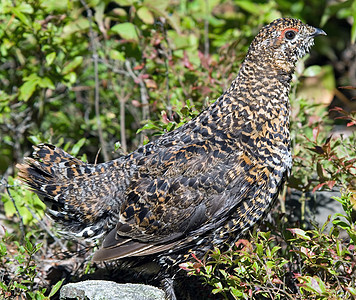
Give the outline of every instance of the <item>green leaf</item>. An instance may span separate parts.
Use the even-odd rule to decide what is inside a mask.
[[[311,240],[311,239],[304,230],[303,230],[299,228],[289,228],[286,230],[288,230],[292,233],[296,235],[296,236],[305,240]]]
[[[133,0],[115,0],[113,1],[119,4],[119,6],[129,6],[133,5],[135,1]]]
[[[82,64],[83,60],[83,57],[81,56],[77,56],[63,68],[62,73],[64,75],[68,74],[78,67],[78,66]]]
[[[40,87],[44,88],[55,89],[55,87],[52,81],[47,77],[43,77],[45,78],[40,78],[38,83]]]
[[[56,57],[56,52],[53,52],[47,55],[46,56],[46,61],[48,65],[51,65]]]
[[[322,68],[318,65],[314,65],[309,67],[304,70],[303,75],[307,77],[313,77],[319,75],[322,70]]]
[[[34,78],[25,82],[20,88],[20,92],[19,99],[27,102],[34,92],[39,82],[38,81],[38,77],[37,77],[35,78]]]
[[[152,8],[161,13],[164,13],[169,4],[169,1],[163,0],[146,0],[142,3],[146,6]]]
[[[144,7],[140,7],[137,11],[137,14],[138,16],[144,23],[149,24],[154,24],[154,17],[150,10],[147,7],[143,6]]]
[[[168,4],[169,6],[169,1],[163,0],[145,0],[143,4],[146,7],[150,8],[150,10],[155,12],[157,15],[162,16],[167,19],[167,20],[177,33],[180,34],[181,30],[179,22],[180,19],[178,14],[176,13],[178,12],[169,13],[167,10]]]
[[[86,138],[81,138],[73,147],[71,153],[73,156],[77,156],[81,148],[84,144],[86,142]]]
[[[76,82],[77,78],[77,76],[75,72],[70,72],[70,73],[64,76],[63,78],[69,82],[69,83],[74,84]]]
[[[15,213],[16,215],[16,209],[13,203],[9,197],[5,194],[3,194],[2,197],[2,201],[4,202],[4,206],[5,214],[7,218],[11,218]]]
[[[356,288],[352,287],[347,287],[345,288],[352,296],[356,296]]]
[[[36,145],[41,143],[42,141],[38,136],[32,135],[27,138],[32,144]]]
[[[111,58],[115,60],[123,61],[124,63],[125,59],[126,61],[124,53],[113,49],[111,49],[109,53],[110,57]]]
[[[336,219],[332,221],[333,224],[340,227],[344,229],[346,229],[350,228],[350,225],[343,221],[338,219]]]
[[[252,14],[252,15],[256,15],[257,14],[259,10],[257,5],[251,1],[241,0],[243,1],[236,1],[236,4],[242,8],[244,10]]]
[[[19,5],[18,4],[18,9],[23,13],[29,14],[33,14],[34,12],[34,10],[32,6],[24,1],[21,1]]]
[[[125,23],[117,24],[111,28],[111,31],[120,35],[123,39],[133,41],[138,42],[138,36],[136,30],[136,26],[131,23],[127,22]]]
[[[64,279],[63,279],[59,281],[52,287],[52,288],[48,297],[50,298],[55,295],[60,288],[63,283]]]
[[[30,27],[31,23],[30,21],[25,14],[22,13],[18,7],[14,7],[12,10],[12,12],[21,22],[29,27]]]
[[[150,122],[144,125],[144,126],[137,130],[136,134],[137,134],[144,130],[150,130],[154,129],[156,130],[160,128],[151,121]]]

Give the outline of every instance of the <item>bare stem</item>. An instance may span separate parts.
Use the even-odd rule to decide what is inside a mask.
[[[209,53],[209,19],[208,21],[209,13],[209,4],[208,0],[205,0],[205,9],[206,11],[204,23],[204,56],[207,57],[208,57]]]
[[[15,208],[17,214],[20,220],[20,224],[19,222],[21,232],[22,234],[22,238],[26,237],[25,236],[25,231],[24,226],[23,219],[19,211],[16,203],[14,199],[11,194],[10,189],[9,190],[10,186],[8,185],[6,185],[6,190]]]
[[[92,27],[93,19],[92,11],[84,0],[80,0],[82,4],[86,10],[89,21],[89,33],[90,41],[92,52],[92,56],[94,65],[95,87],[95,112],[98,129],[98,133],[102,151],[103,156],[105,161],[109,161],[109,157],[107,149],[105,140],[104,140],[102,127],[100,117],[100,102],[99,87],[98,64],[98,56],[95,41],[95,35]]]
[[[140,88],[141,101],[142,105],[142,118],[143,120],[147,120],[149,118],[148,93],[144,82],[141,77],[136,75],[133,71],[131,67],[131,64],[129,60],[126,60],[125,63],[126,68],[130,76],[135,82],[139,84]],[[141,145],[143,141],[143,136],[142,134],[140,139]]]

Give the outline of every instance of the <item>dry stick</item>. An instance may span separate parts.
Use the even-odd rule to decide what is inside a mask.
[[[122,97],[120,97],[120,127],[121,145],[122,149],[126,155],[127,152],[126,136],[125,119],[125,104],[126,100]]]
[[[208,18],[209,10],[209,5],[208,0],[205,0],[205,5],[206,13],[204,23],[204,56],[207,58],[209,54],[209,22]]]
[[[85,9],[86,9],[89,21],[89,32],[90,42],[92,50],[92,56],[94,64],[95,86],[95,113],[97,122],[99,138],[105,162],[109,160],[109,156],[107,150],[106,143],[103,136],[103,132],[100,119],[100,107],[99,88],[98,65],[98,56],[94,39],[94,32],[92,26],[93,18],[91,10],[85,1],[86,0],[80,0]]]
[[[144,82],[140,76],[136,76],[131,67],[130,61],[126,60],[125,63],[126,68],[130,76],[135,82],[139,83],[142,106],[142,118],[143,120],[147,120],[149,116],[148,97],[148,93]],[[141,145],[143,142],[143,136],[141,133],[140,141]]]
[[[161,21],[163,22],[160,22],[162,33],[163,31],[164,38],[168,46],[166,49],[163,49],[158,52],[163,56],[164,56],[165,71],[166,83],[166,106],[168,114],[168,117],[171,118],[172,116],[172,109],[169,92],[170,91],[169,80],[169,58],[171,55],[171,50],[169,46],[169,41],[167,37],[167,34],[165,26],[165,22]]]
[[[99,58],[98,61],[99,62],[103,64],[110,70],[114,73],[117,74],[123,75],[131,79],[132,79],[132,76],[126,71],[122,69],[120,69],[116,67],[111,63],[110,63],[104,58]],[[134,117],[135,121],[135,125],[139,126],[141,125],[140,120],[141,122],[141,118],[137,116],[137,111],[130,106],[126,106],[128,107],[125,107],[131,114]],[[117,98],[119,98],[115,90],[114,88],[114,92]]]
[[[60,239],[59,239],[49,230],[47,225],[41,220],[37,217],[36,213],[26,204],[24,206],[29,210],[32,215],[34,219],[36,219],[42,229],[46,231],[53,239],[56,242],[54,243],[58,243],[62,249],[64,249],[66,248],[64,244],[62,243]]]
[[[14,186],[10,186],[6,184],[6,190],[16,210],[18,216],[20,220],[20,228],[22,235],[22,240],[25,236],[25,232],[24,228],[23,219],[19,211],[14,199],[11,194],[9,188]]]
[[[120,103],[120,126],[121,146],[122,150],[126,155],[127,151],[127,142],[126,135],[125,108],[126,101],[129,99],[130,95],[130,94],[125,95],[127,96],[122,95],[125,93],[123,91],[124,89],[121,90],[121,95],[119,95],[117,91],[113,88],[114,93],[117,99],[119,99]]]
[[[121,89],[121,95],[119,95],[115,88],[114,81],[109,68],[108,75],[108,76],[111,86],[112,84],[112,89],[114,93],[116,98],[119,100],[120,104],[120,131],[121,145],[121,149],[126,155],[127,151],[126,133],[125,114],[125,106],[126,102],[129,97],[127,94],[127,96],[123,96],[124,92],[124,88]],[[126,83],[126,77],[122,76],[124,79]],[[124,86],[123,83],[122,86]]]

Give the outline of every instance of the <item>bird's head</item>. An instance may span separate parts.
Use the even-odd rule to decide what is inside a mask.
[[[314,37],[321,35],[327,35],[324,31],[318,28],[308,25],[297,19],[287,18],[281,18],[275,20],[268,25],[262,28],[250,46],[247,59],[251,60],[269,62],[269,67],[276,67],[290,73],[294,71],[295,65],[298,59],[302,57],[309,52],[310,47],[314,44]]]

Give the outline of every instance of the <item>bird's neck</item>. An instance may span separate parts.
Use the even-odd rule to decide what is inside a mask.
[[[286,117],[288,123],[289,121],[289,98],[290,84],[292,76],[292,72],[287,72],[275,65],[266,63],[266,62],[262,64],[257,61],[246,60],[243,64],[236,79],[232,83],[230,87],[226,92],[231,97],[238,110],[243,110],[248,107],[252,113],[248,114],[248,118],[261,119],[269,119]]]

